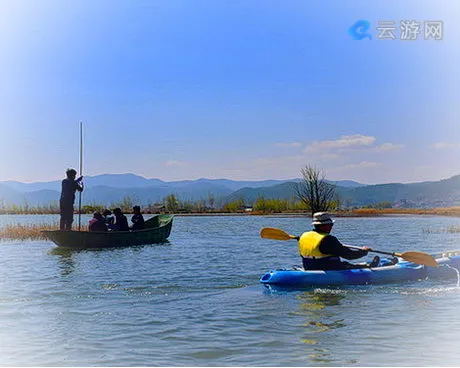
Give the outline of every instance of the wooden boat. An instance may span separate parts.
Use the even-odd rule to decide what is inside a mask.
[[[50,231],[42,231],[43,235],[59,246],[63,247],[84,249],[91,248],[121,247],[151,244],[164,242],[169,236],[171,231],[173,219],[173,215],[157,215],[145,221],[146,229],[135,231],[117,231],[99,232],[77,231],[64,231],[60,230]]]

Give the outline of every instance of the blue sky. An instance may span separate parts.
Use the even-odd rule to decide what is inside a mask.
[[[331,180],[350,179],[365,183],[408,182],[440,179],[460,174],[459,88],[459,6],[450,1],[269,1],[265,0],[139,1],[4,1],[0,2],[0,156],[0,180],[41,181],[62,178],[66,167],[79,167],[79,121],[84,122],[84,175],[132,172],[146,177],[167,180],[193,179],[203,177],[243,180],[298,178],[302,166],[311,165],[321,168]],[[444,22],[443,40],[378,40],[375,26],[382,20],[390,21],[413,20],[419,21],[440,20]],[[368,20],[372,24],[373,40],[354,41],[346,31],[358,19]]]

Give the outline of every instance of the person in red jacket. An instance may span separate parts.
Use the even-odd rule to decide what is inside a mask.
[[[101,213],[96,211],[95,213],[94,211],[93,218],[89,221],[89,225],[88,228],[90,232],[104,231],[108,231],[107,224],[106,226],[105,220]]]

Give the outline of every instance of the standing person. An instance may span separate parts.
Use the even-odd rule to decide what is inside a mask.
[[[114,231],[129,231],[129,227],[127,218],[126,217],[123,213],[120,208],[115,208],[113,211],[115,218]]]
[[[312,224],[315,228],[311,231],[305,232],[299,237],[299,251],[302,258],[303,266],[305,270],[339,270],[355,268],[359,268],[374,267],[378,265],[380,259],[377,255],[370,264],[354,264],[340,260],[341,257],[350,260],[357,259],[366,256],[372,248],[364,247],[361,249],[351,249],[342,245],[338,239],[334,236],[330,235],[334,222],[328,213],[324,212],[318,212],[313,215],[313,220]]]
[[[135,231],[136,230],[141,230],[145,228],[145,222],[142,214],[140,210],[140,206],[137,205],[133,207],[133,211],[134,215],[132,216],[131,221],[134,224],[131,226],[131,230]]]
[[[76,191],[83,192],[83,185],[81,182],[83,178],[82,176],[75,180],[76,174],[76,170],[72,169],[67,169],[66,174],[67,178],[62,180],[62,187],[60,201],[60,230],[71,230],[73,219],[74,206],[75,196]]]
[[[88,230],[91,232],[96,231],[102,232],[106,232],[108,229],[104,218],[101,214],[101,213],[96,211],[95,213],[94,211],[93,217],[89,222]]]

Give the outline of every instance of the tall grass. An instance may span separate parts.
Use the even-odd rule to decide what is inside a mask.
[[[59,230],[59,225],[58,221],[53,223],[29,224],[25,225],[19,224],[12,224],[6,225],[0,229],[0,240],[35,240],[46,239],[40,231],[51,230]],[[81,231],[87,231],[87,225],[81,227]],[[72,227],[75,231],[76,226]]]
[[[374,216],[394,214],[396,215],[400,214],[415,215],[432,215],[455,216],[460,216],[460,207],[456,206],[457,207],[437,208],[424,209],[410,208],[388,208],[380,209],[366,208],[362,208],[354,209],[350,211],[339,211],[336,213],[340,214],[341,212],[350,213],[357,216]]]
[[[440,228],[426,228],[422,230],[425,233],[460,233],[460,225],[451,225],[446,227]]]

